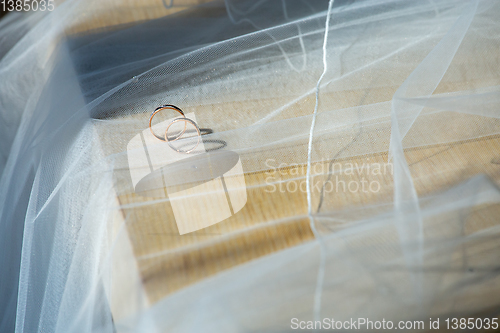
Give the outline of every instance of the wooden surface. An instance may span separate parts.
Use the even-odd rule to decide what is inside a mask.
[[[115,1],[93,1],[89,3],[83,3],[80,10],[81,14],[68,28],[67,33],[70,35],[86,33],[103,29],[110,30],[118,29],[124,26],[159,18],[185,10],[195,5],[206,3],[213,0],[172,0],[173,6],[170,6],[170,0],[117,0]],[[60,0],[55,2],[61,4],[65,0]]]
[[[214,274],[256,258],[313,239],[307,216],[307,204],[306,193],[298,191],[292,193],[288,191],[269,193],[270,187],[262,186],[267,176],[266,172],[245,174],[248,198],[247,204],[241,211],[224,221],[199,231],[182,236],[178,234],[173,213],[168,201],[142,207],[124,208],[123,213],[127,218],[127,226],[144,284],[151,301],[156,302],[168,294]],[[445,190],[480,173],[485,173],[500,185],[500,164],[498,160],[500,149],[500,136],[405,151],[419,197]],[[378,193],[348,192],[335,193],[335,199],[324,206],[329,210],[340,210],[347,207],[360,206],[378,202],[388,202],[393,198],[391,175],[381,175],[369,179],[379,181],[382,187]],[[466,233],[474,232],[498,222],[491,216],[477,216],[479,220],[467,225]],[[387,154],[379,154],[337,162],[348,163],[387,163]],[[152,199],[131,193],[119,196],[119,201],[123,206],[144,202]],[[298,170],[282,170],[281,181],[294,178]],[[341,175],[343,181],[359,180],[360,175]],[[319,200],[318,195],[315,199],[316,208]]]
[[[269,187],[265,186],[270,170],[245,174],[248,202],[242,210],[228,219],[210,227],[182,236],[178,232],[170,203],[166,200],[147,205],[153,198],[142,197],[132,192],[126,193],[119,191],[118,199],[127,228],[132,254],[135,258],[139,274],[150,304],[180,289],[223,271],[269,254],[312,240],[313,236],[307,216],[307,204],[306,193],[300,191],[268,192]],[[500,185],[500,135],[446,144],[409,149],[405,153],[419,197],[445,190],[483,172]],[[159,1],[145,0],[141,11],[130,10],[138,1],[120,2],[122,7],[112,7],[109,12],[99,10],[99,14],[93,14],[91,7],[86,14],[89,18],[76,23],[70,30],[72,34],[85,31],[157,18],[183,9],[192,4],[187,1],[180,6],[168,9]],[[330,194],[323,199],[322,210],[329,211],[372,204],[378,202],[391,202],[393,195],[392,175],[386,174],[370,178],[382,184],[378,193],[346,192]],[[499,224],[500,206],[476,207],[468,218],[464,230],[464,235]],[[397,87],[389,87],[368,92],[344,92],[343,98],[335,98],[338,108],[355,105],[362,94],[366,103],[388,101]],[[465,295],[463,301],[483,307],[488,304],[497,305],[495,295],[489,292],[494,289],[498,290],[499,286],[484,285],[473,294]],[[335,159],[339,163],[387,163],[387,153],[382,153],[346,159]],[[303,178],[304,165],[282,168],[279,178],[283,183],[296,178],[298,173]],[[113,149],[107,147],[105,129],[96,126],[105,154],[114,153]],[[451,86],[442,84],[438,88],[437,93],[462,89],[458,83]],[[346,181],[359,181],[361,176],[343,174],[340,179]],[[309,98],[302,105],[304,112],[312,109],[313,98]],[[312,206],[317,207],[321,197],[315,194]],[[326,179],[328,175],[318,174],[313,179]],[[304,148],[304,142],[301,147],[286,147],[291,151]],[[320,169],[327,170],[327,160]],[[240,106],[226,106],[226,109],[236,108]],[[324,231],[328,229],[321,225],[320,229]],[[490,81],[481,85],[491,85]]]

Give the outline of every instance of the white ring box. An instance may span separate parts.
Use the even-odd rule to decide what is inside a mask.
[[[221,149],[206,153],[202,138],[189,132],[189,123],[186,132],[182,137],[171,143],[177,146],[192,147],[199,141],[198,146],[190,154],[175,151],[165,142],[157,139],[148,128],[132,138],[127,145],[127,156],[133,186],[136,193],[145,196],[159,198],[169,198],[174,214],[179,233],[181,235],[208,227],[224,220],[236,213],[245,206],[247,199],[246,187],[241,162],[237,153]],[[172,118],[152,126],[153,132],[163,134],[168,125],[176,118]],[[187,113],[185,117],[197,122],[194,113]]]

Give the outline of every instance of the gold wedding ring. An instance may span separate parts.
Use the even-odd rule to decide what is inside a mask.
[[[200,142],[201,138],[201,132],[199,128],[196,123],[192,120],[188,118],[182,117],[184,118],[177,118],[172,121],[167,127],[165,131],[165,135],[164,137],[165,141],[169,144],[170,148],[178,152],[187,154],[190,153],[195,150],[198,146]],[[172,139],[168,137],[168,131],[171,126],[176,123],[182,121],[185,123],[184,129],[181,135],[186,131],[187,123],[189,123],[195,127],[197,134],[197,141],[193,148],[187,150],[183,150],[179,148],[174,147],[171,142],[176,140],[180,138],[180,136],[177,136]]]
[[[168,141],[163,137],[159,136],[155,134],[152,128],[152,121],[155,115],[161,111],[166,110],[173,110],[177,112],[182,115],[183,118],[185,115],[183,111],[179,108],[173,105],[167,105],[169,104],[158,107],[154,110],[151,115],[149,119],[149,128],[152,134],[159,140],[164,141]],[[184,133],[186,129],[187,124],[185,123],[184,129],[177,135],[176,135],[172,141],[176,140],[181,137]]]

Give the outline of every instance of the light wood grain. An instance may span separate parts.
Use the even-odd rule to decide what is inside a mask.
[[[311,240],[313,236],[309,226],[306,193],[301,191],[291,192],[284,189],[269,193],[271,187],[266,185],[266,179],[271,172],[264,172],[245,174],[248,198],[246,206],[238,213],[226,220],[208,228],[182,236],[178,234],[172,210],[168,201],[123,210],[139,267],[149,298],[154,302],[174,291],[229,268],[273,252]],[[494,162],[500,150],[500,137],[496,136],[447,145],[408,150],[406,154],[418,194],[423,196],[445,190],[480,173],[486,173],[500,185],[500,165]],[[389,202],[392,198],[392,175],[372,175],[370,181],[379,181],[382,189],[376,193],[342,191],[329,194],[325,199],[324,210],[340,210],[347,207],[367,205],[379,202]],[[345,165],[349,163],[387,163],[387,154],[379,154],[340,161]],[[289,180],[294,180],[306,167],[300,166],[282,170],[279,177],[284,184]],[[150,200],[133,193],[119,196],[120,203],[125,206]],[[345,175],[340,175],[339,181],[360,181],[360,175]],[[492,218],[484,217],[486,225],[491,226]],[[485,227],[481,222],[475,222],[475,232],[478,226]],[[315,208],[319,201],[319,193],[315,198]],[[326,177],[318,175],[313,179]],[[328,167],[325,161],[324,171]]]
[[[239,212],[226,220],[210,227],[185,235],[179,235],[170,203],[166,200],[152,203],[152,198],[143,197],[131,192],[118,191],[118,199],[127,228],[133,255],[137,261],[138,271],[150,302],[154,303],[180,289],[223,271],[269,254],[312,240],[313,236],[307,216],[307,201],[305,192],[275,191],[270,193],[266,182],[271,170],[245,174],[248,199],[246,206]],[[418,195],[423,196],[444,191],[480,173],[487,175],[500,186],[500,135],[446,144],[407,149],[405,153]],[[69,28],[71,33],[79,33],[104,27],[108,28],[161,17],[187,8],[192,2],[187,1],[179,7],[166,9],[160,1],[144,0],[141,4],[141,10],[130,10],[138,5],[138,1],[120,1],[118,6],[93,12],[91,7],[83,14],[89,17]],[[323,198],[322,211],[334,211],[352,207],[361,207],[380,202],[390,202],[394,195],[392,174],[370,175],[370,181],[377,181],[381,186],[380,191],[373,193],[343,191],[325,194]],[[342,91],[332,98],[332,107],[339,108],[356,106],[362,96],[365,104],[390,100],[398,86],[361,91]],[[464,225],[466,234],[500,224],[496,217],[500,213],[498,205],[493,207],[478,207]],[[499,289],[498,280],[492,285],[480,286],[462,298],[462,302],[476,305],[482,308],[497,305],[495,295],[489,291]],[[336,159],[339,164],[387,163],[387,153]],[[285,184],[304,176],[305,165],[282,168],[278,178]],[[291,116],[304,115],[311,111],[314,101],[311,96],[297,103],[297,110],[287,113]],[[466,82],[442,83],[437,89],[438,93],[470,88],[472,79]],[[96,125],[105,154],[115,153],[117,148],[108,146],[106,129]],[[226,110],[237,110],[242,108],[241,102],[205,107],[222,108]],[[360,181],[363,175],[356,174],[352,175],[340,174],[338,179],[342,181]],[[293,159],[294,151],[303,151],[305,142],[299,147],[281,147]],[[320,192],[313,195],[313,207],[318,207],[321,197]],[[325,174],[316,174],[312,180],[325,181],[329,176]],[[493,83],[476,80],[475,87],[486,86]],[[467,255],[463,254],[454,259],[458,262],[464,261]],[[325,161],[320,169],[327,170],[329,161]],[[438,310],[444,312],[454,310],[448,308]],[[464,252],[478,250],[471,247]],[[241,113],[239,117],[252,117]],[[197,3],[206,2],[201,0],[192,0]],[[265,101],[254,101],[257,105]]]

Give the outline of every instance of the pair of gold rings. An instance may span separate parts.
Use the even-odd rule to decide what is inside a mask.
[[[196,149],[201,141],[201,137],[202,133],[196,122],[191,119],[187,118],[182,110],[176,106],[167,104],[159,107],[154,110],[151,115],[149,119],[149,128],[154,137],[161,141],[167,142],[170,148],[180,153],[190,153]],[[155,134],[152,128],[152,121],[155,115],[164,110],[172,110],[178,112],[181,116],[181,117],[173,119],[168,126],[167,126],[163,137],[159,136]],[[195,145],[189,149],[180,149],[183,147],[175,147],[172,142],[176,141],[182,137],[186,132],[188,123],[190,124],[195,128],[197,135],[197,141]],[[184,122],[184,128],[177,135],[171,136],[167,135],[169,130],[172,125],[179,122]]]

